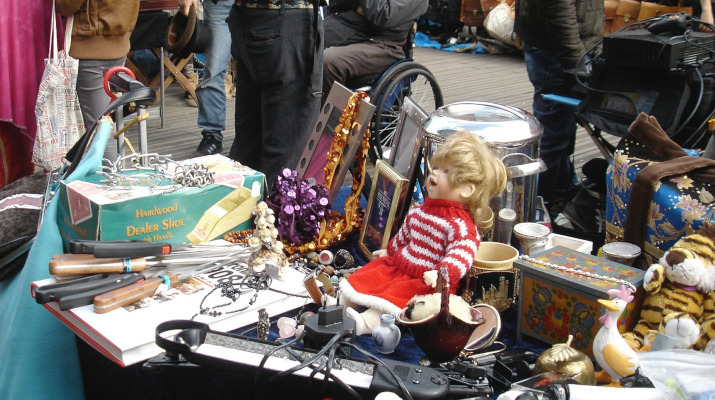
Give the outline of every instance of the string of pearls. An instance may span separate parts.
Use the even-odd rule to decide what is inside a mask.
[[[519,255],[520,259],[536,264],[537,264],[563,272],[570,273],[596,279],[613,282],[630,288],[634,293],[637,288],[632,283],[625,280],[605,275],[601,275],[594,273],[564,266],[541,260],[525,255]]]

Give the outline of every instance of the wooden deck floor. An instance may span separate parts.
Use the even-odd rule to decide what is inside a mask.
[[[416,48],[414,53],[416,61],[427,67],[434,75],[443,92],[445,104],[468,100],[490,102],[518,107],[530,112],[533,92],[522,57],[517,55],[477,54],[457,53],[427,48]],[[198,108],[189,106],[185,101],[183,91],[178,84],[174,82],[165,93],[165,123],[162,129],[160,115],[159,102],[149,110],[150,114],[147,124],[149,151],[161,154],[171,154],[175,160],[182,160],[190,157],[200,141],[201,137],[197,122]],[[580,166],[591,158],[601,156],[596,147],[583,129],[578,130],[575,157],[577,171],[580,175]],[[227,128],[224,133],[223,154],[227,155],[234,139],[234,100],[229,100],[227,110]],[[136,147],[138,143],[136,130],[132,129],[127,136]]]

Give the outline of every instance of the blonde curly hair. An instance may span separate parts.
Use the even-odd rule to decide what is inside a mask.
[[[475,224],[479,225],[484,220],[493,217],[488,205],[492,198],[502,192],[506,185],[507,175],[506,170],[502,162],[486,144],[474,134],[461,130],[448,137],[431,158],[431,165],[450,166],[448,177],[450,183],[454,188],[464,184],[473,185],[475,190],[467,204]]]

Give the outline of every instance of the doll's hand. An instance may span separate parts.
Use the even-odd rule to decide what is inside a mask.
[[[372,255],[376,257],[376,258],[385,257],[389,254],[388,253],[386,249],[380,249],[373,252]]]
[[[423,273],[423,278],[426,284],[430,287],[435,288],[437,283],[438,271],[436,270],[430,270]]]

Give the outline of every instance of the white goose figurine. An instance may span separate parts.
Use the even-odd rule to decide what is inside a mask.
[[[597,377],[599,382],[610,382],[618,384],[620,378],[634,374],[638,366],[637,354],[622,337],[618,329],[618,319],[625,308],[634,298],[630,289],[622,285],[619,289],[610,289],[607,293],[613,298],[609,300],[600,299],[597,301],[608,310],[599,320],[603,324],[594,339],[592,348],[594,356],[597,362],[608,377],[602,375]]]

